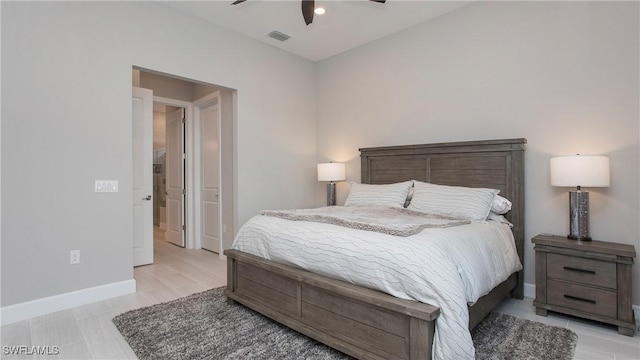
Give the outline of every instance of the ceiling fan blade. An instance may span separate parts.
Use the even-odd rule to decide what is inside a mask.
[[[236,5],[244,2],[247,0],[237,0],[232,3],[230,4],[232,5]]]
[[[302,6],[301,6],[304,19],[307,25],[311,24],[313,22],[314,12],[314,0],[302,0]]]
[[[387,1],[385,0],[369,0],[371,1],[379,3],[384,3]]]

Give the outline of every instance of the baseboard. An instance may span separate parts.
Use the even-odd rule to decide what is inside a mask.
[[[535,284],[525,283],[524,284],[524,296],[528,298],[535,299],[535,292],[536,294],[535,288],[536,290]],[[632,305],[633,310],[636,323],[640,323],[640,305]],[[637,330],[640,331],[640,328]]]
[[[525,281],[524,286],[524,297],[528,298],[535,299],[535,284],[526,283]]]
[[[4,325],[59,311],[103,300],[136,292],[136,281],[134,279],[103,285],[61,294],[7,306],[0,308],[0,324]]]

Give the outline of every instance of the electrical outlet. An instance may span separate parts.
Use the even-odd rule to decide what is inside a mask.
[[[223,224],[222,227],[222,232],[225,233],[226,233],[226,224]]]
[[[80,262],[80,250],[72,250],[70,253],[70,264],[79,264]]]

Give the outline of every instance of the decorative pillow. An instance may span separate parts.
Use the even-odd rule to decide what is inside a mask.
[[[448,216],[471,220],[486,220],[491,208],[494,196],[498,194],[499,190],[483,188],[474,188],[440,185],[414,181],[414,193],[410,204],[408,208],[414,210],[426,213]]]
[[[350,191],[344,205],[347,206],[357,206],[361,207],[368,206],[377,206],[403,208],[408,195],[410,186],[413,184],[410,180],[405,182],[383,185],[361,184],[352,182]]]
[[[512,203],[507,199],[499,195],[496,195],[493,200],[491,207],[491,212],[501,215],[501,214],[505,214],[510,211],[512,207]]]

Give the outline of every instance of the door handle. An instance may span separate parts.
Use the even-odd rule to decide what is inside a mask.
[[[142,200],[146,200],[147,201],[151,200],[152,196],[150,195],[145,196],[147,197],[142,198]]]

